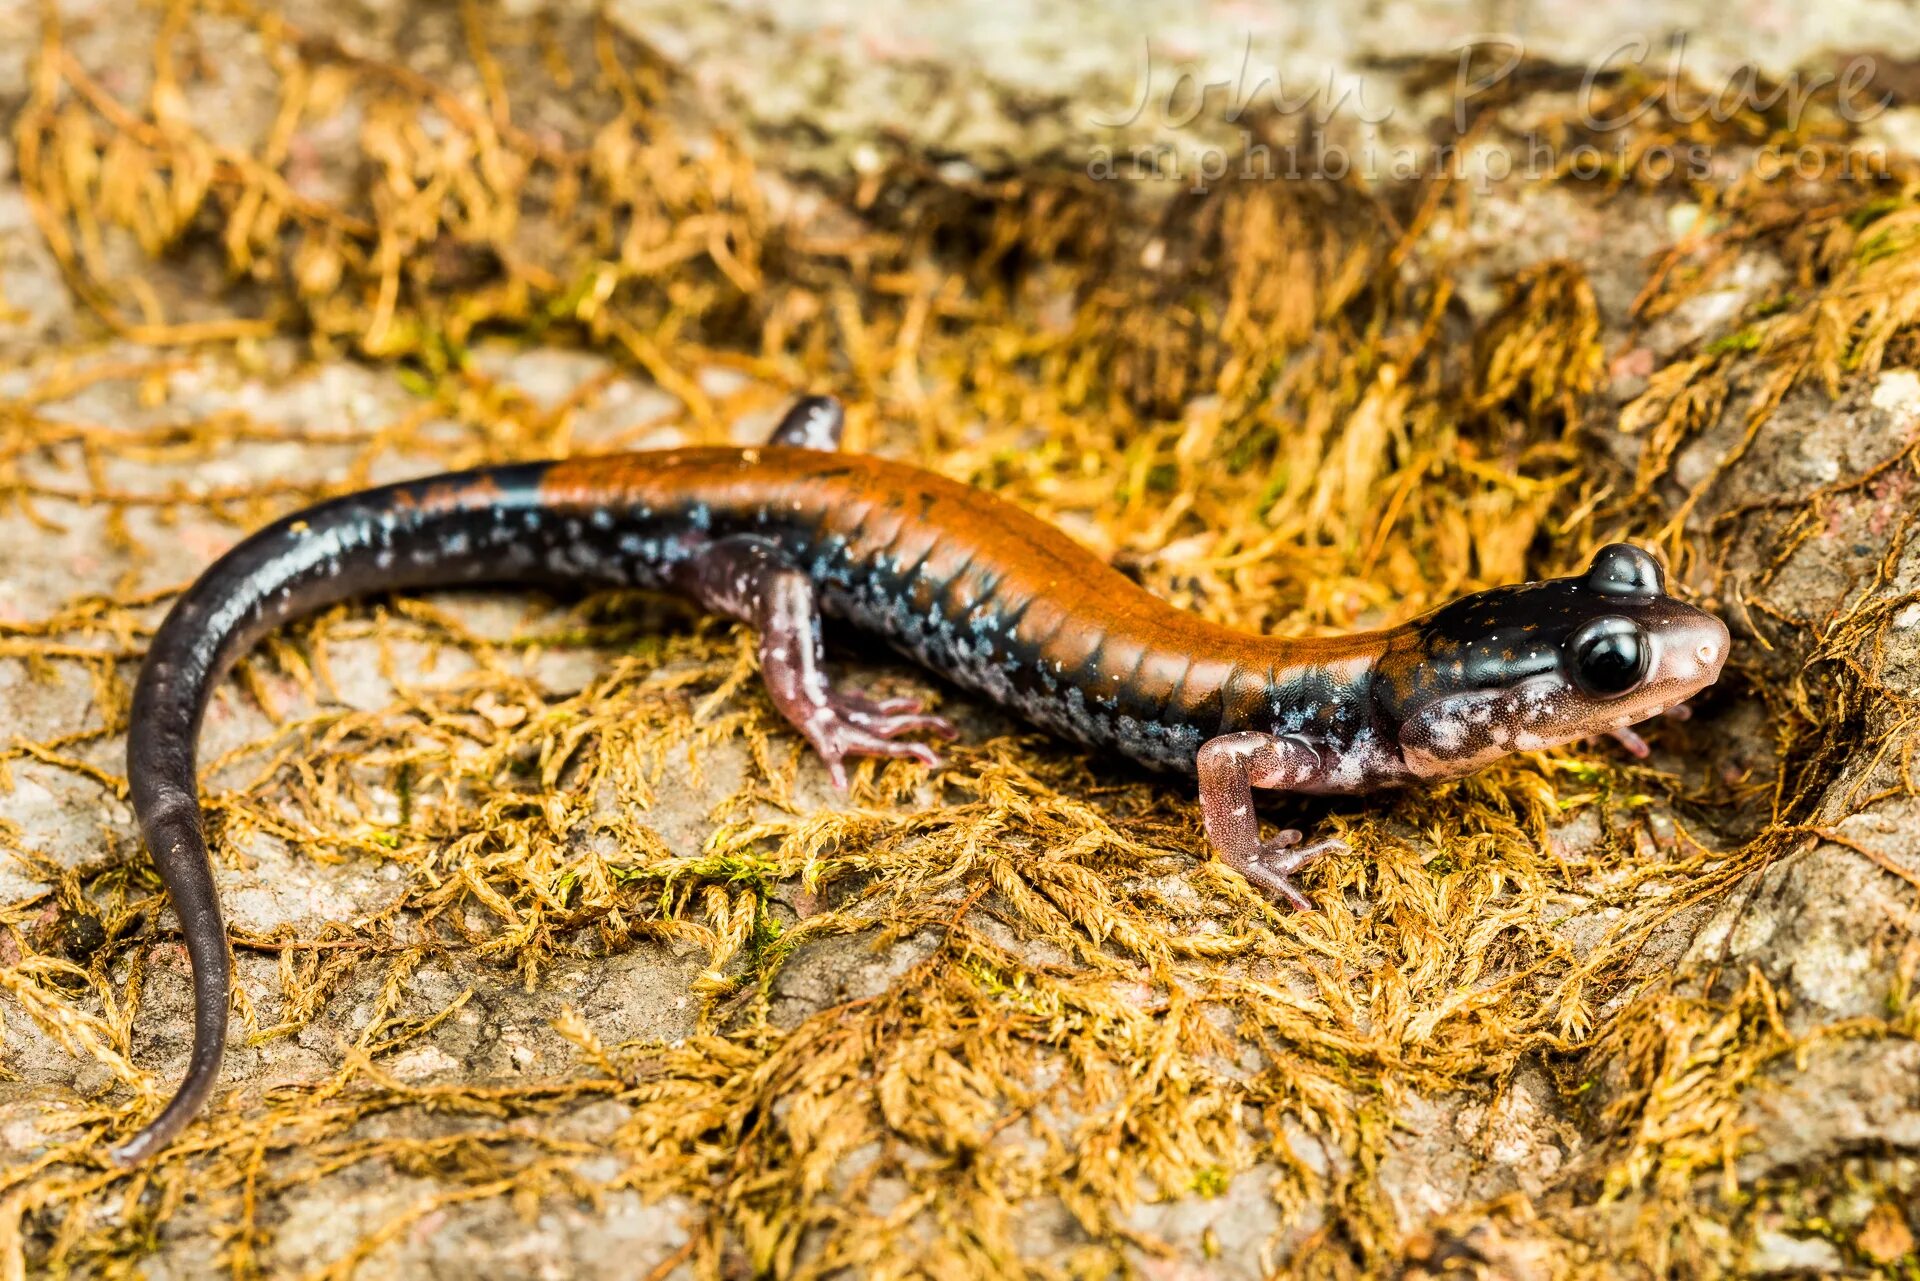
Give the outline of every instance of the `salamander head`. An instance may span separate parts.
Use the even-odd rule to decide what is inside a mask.
[[[1379,661],[1376,698],[1384,715],[1396,725],[1408,769],[1421,778],[1462,775],[1513,751],[1534,750],[1629,726],[1675,706],[1717,679],[1729,649],[1729,632],[1718,618],[1666,595],[1661,569],[1647,552],[1618,543],[1601,549],[1584,575],[1491,590],[1463,598],[1412,623]]]

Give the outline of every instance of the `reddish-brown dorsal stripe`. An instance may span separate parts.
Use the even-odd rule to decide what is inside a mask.
[[[639,506],[667,511],[695,501],[726,511],[786,510],[807,513],[824,532],[846,537],[855,560],[887,553],[903,562],[926,558],[924,581],[944,583],[950,602],[992,594],[1002,600],[1026,601],[1015,635],[1040,661],[1076,672],[1100,650],[1095,680],[1139,682],[1195,710],[1220,700],[1252,698],[1274,669],[1369,660],[1384,650],[1386,634],[1286,639],[1244,635],[1177,609],[1134,582],[1051,525],[994,496],[920,468],[882,458],[768,446],[757,448],[704,448],[572,459],[552,464],[542,481],[541,498],[556,509],[576,511]]]

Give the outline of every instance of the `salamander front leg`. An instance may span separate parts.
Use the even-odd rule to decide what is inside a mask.
[[[1612,738],[1637,759],[1646,759],[1650,754],[1650,748],[1644,739],[1630,727],[1618,727],[1607,731],[1607,736]],[[1683,721],[1691,719],[1692,711],[1687,703],[1683,702],[1666,709],[1661,715],[1668,719]]]
[[[1289,879],[1323,854],[1346,849],[1345,843],[1333,838],[1301,846],[1302,832],[1288,828],[1269,841],[1261,840],[1251,789],[1299,790],[1309,785],[1324,769],[1322,753],[1303,738],[1244,731],[1211,739],[1200,748],[1196,761],[1205,831],[1216,855],[1270,897],[1287,902],[1299,910],[1311,910],[1312,904]]]
[[[833,452],[839,448],[845,425],[844,409],[836,397],[815,395],[803,397],[788,411],[769,438],[769,444]]]
[[[877,700],[856,691],[836,691],[829,686],[823,667],[821,626],[811,581],[774,543],[746,534],[717,541],[674,570],[673,584],[714,612],[752,623],[760,631],[758,649],[764,682],[776,707],[812,744],[825,763],[836,788],[847,787],[846,756],[909,757],[934,768],[941,758],[924,742],[894,741],[902,734],[928,732],[951,739],[956,731],[945,718],[923,713],[919,701],[907,698]]]

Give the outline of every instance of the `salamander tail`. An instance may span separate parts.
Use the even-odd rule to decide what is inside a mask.
[[[530,463],[441,476],[346,496],[283,518],[234,547],[178,600],[155,634],[133,692],[127,747],[129,791],[146,843],[178,919],[192,969],[195,1029],[187,1072],[174,1097],[152,1122],[112,1153],[121,1164],[135,1164],[158,1153],[200,1112],[218,1080],[228,1026],[231,962],[199,806],[195,744],[208,697],[233,660],[265,632],[313,609],[374,590],[476,580],[508,564],[507,576],[536,577],[550,567],[541,558],[538,483],[546,464]]]
[[[141,1163],[165,1148],[199,1113],[219,1078],[228,1026],[231,962],[197,806],[190,798],[184,806],[161,797],[150,811],[143,807],[142,818],[150,848],[169,852],[157,862],[180,920],[191,965],[194,1003],[194,1037],[188,1068],[173,1097],[157,1117],[126,1142],[110,1150],[112,1158],[123,1167]]]

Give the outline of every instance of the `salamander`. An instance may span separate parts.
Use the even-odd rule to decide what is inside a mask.
[[[1216,856],[1277,902],[1309,907],[1294,878],[1339,841],[1305,843],[1295,829],[1262,837],[1253,792],[1351,793],[1465,774],[1503,755],[1616,731],[1672,708],[1719,677],[1730,635],[1718,618],[1669,596],[1658,562],[1631,544],[1603,546],[1582,575],[1477,592],[1401,626],[1325,639],[1248,635],[1175,609],[1046,523],[987,493],[900,462],[839,451],[844,412],[830,397],[797,403],[762,448],[701,447],[487,467],[352,493],[283,518],[238,543],[179,597],[154,635],[133,694],[126,760],[135,814],[181,926],[192,970],[195,1029],[186,1077],[161,1113],[114,1153],[125,1164],[161,1151],[202,1108],[219,1075],[227,1028],[231,961],[198,802],[195,741],[211,692],[235,659],[271,629],[319,607],[369,592],[487,582],[618,585],[670,590],[757,629],[759,664],[772,701],[844,788],[849,757],[900,757],[940,764],[926,737],[952,736],[953,727],[911,699],[879,699],[829,682],[823,661],[822,619],[831,618],[880,637],[925,668],[1095,752],[1197,777],[1203,830]]]

